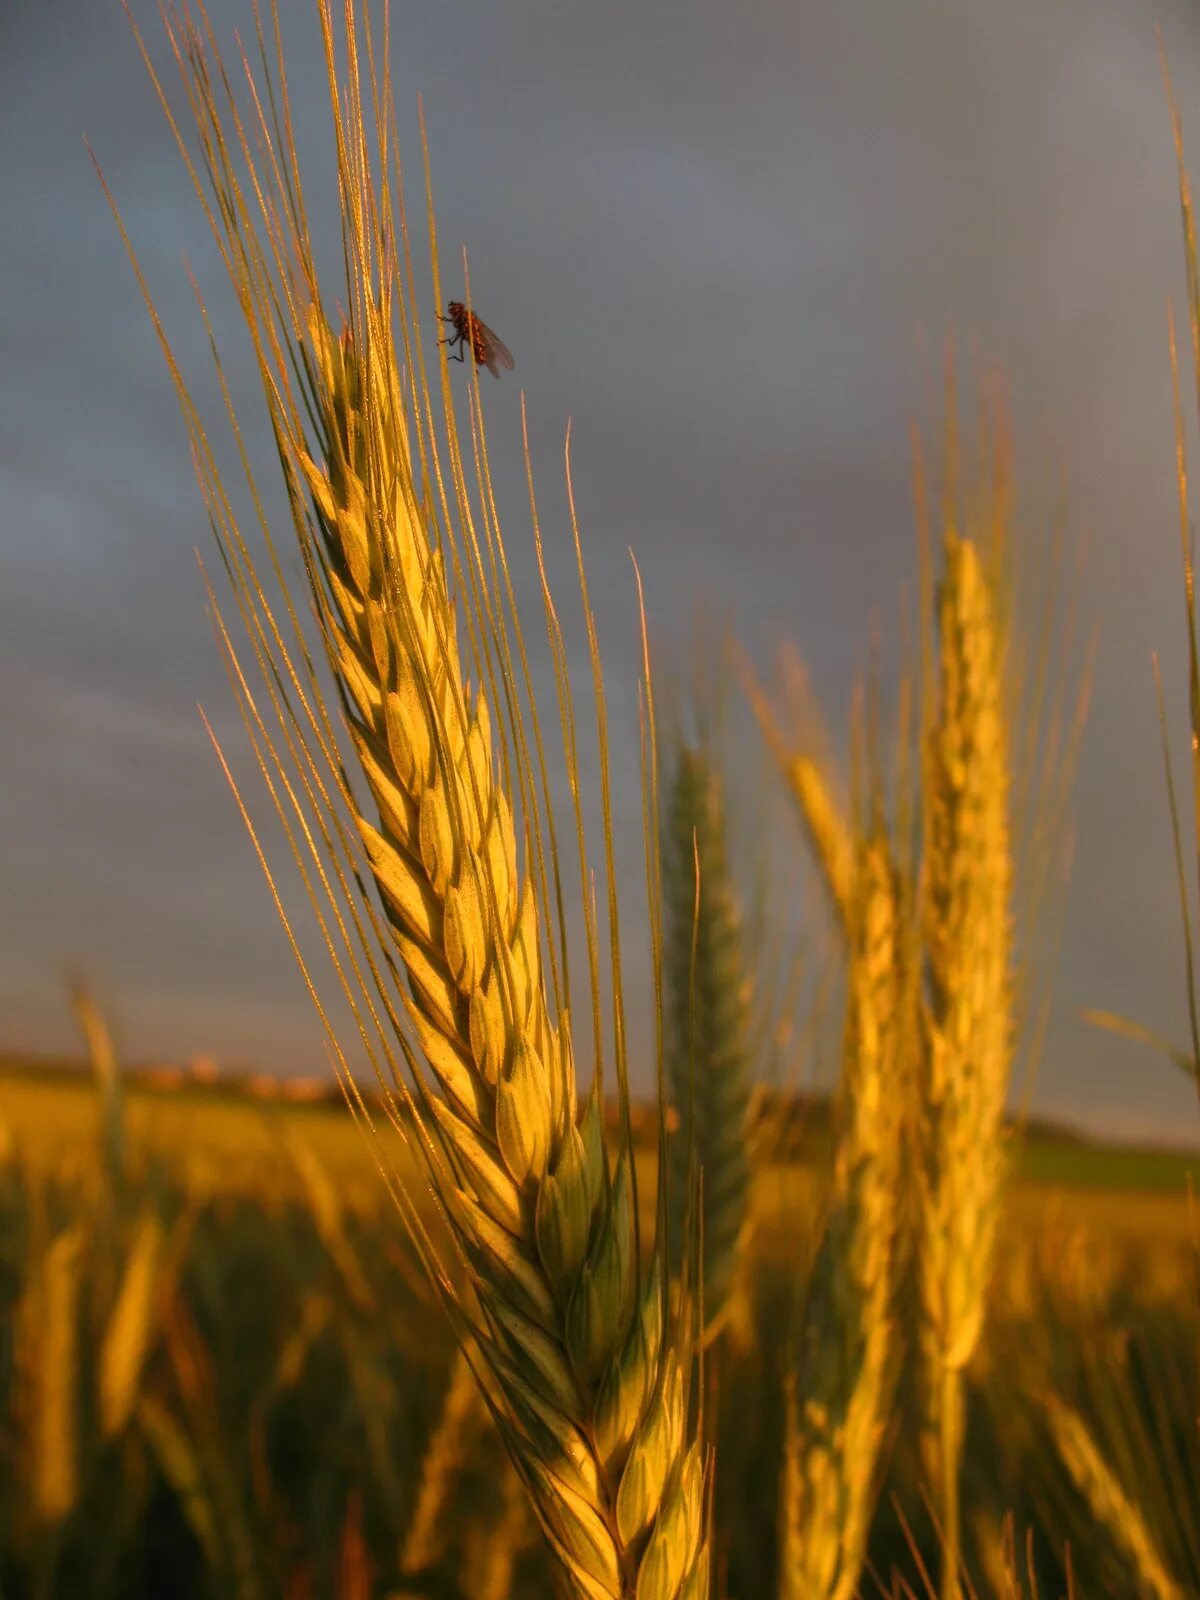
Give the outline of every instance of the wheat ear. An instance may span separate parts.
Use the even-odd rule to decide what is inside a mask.
[[[957,1480],[963,1437],[963,1372],[978,1343],[993,1257],[1005,1160],[1003,1118],[1013,1050],[1009,762],[1003,679],[1006,654],[991,583],[975,543],[948,532],[938,611],[940,674],[937,712],[927,749],[927,826],[923,920],[927,983],[921,1104],[924,1149],[918,1270],[921,1310],[921,1347],[927,1405],[926,1462],[942,1497],[945,1550],[943,1595],[950,1600],[959,1593],[957,1570],[960,1537]]]
[[[288,102],[281,54],[280,89],[256,95],[254,139],[213,88],[228,81],[212,40],[185,14],[167,13],[207,162],[207,182],[194,173],[256,351],[322,638],[370,799],[366,804],[347,776],[294,607],[295,645],[285,645],[185,385],[175,373],[213,520],[279,732],[269,734],[235,655],[230,666],[272,792],[350,954],[337,970],[364,1034],[386,1053],[388,1103],[428,1188],[393,1173],[395,1196],[461,1335],[473,1339],[499,1425],[572,1596],[669,1600],[707,1594],[706,1468],[690,1402],[691,1307],[669,1317],[660,1248],[641,1261],[620,1007],[614,1026],[624,1115],[611,1167],[601,1128],[599,991],[592,981],[598,1074],[580,1115],[569,1012],[549,999],[541,945],[547,876],[529,753],[541,736],[512,698],[519,671],[503,618],[512,597],[484,465],[479,466],[486,532],[477,534],[466,495],[447,366],[442,365],[444,416],[461,532],[451,530],[416,321],[407,312],[398,269],[408,247],[394,156],[387,52],[347,5],[337,39],[330,0],[318,0],[336,136],[350,322],[336,332],[322,312],[290,121],[265,113]],[[466,1280],[453,1273],[415,1202],[433,1197]],[[462,666],[453,581],[478,688],[472,693]],[[520,867],[514,798],[536,869]],[[613,968],[619,998],[617,915],[609,870]],[[370,1116],[348,1073],[342,1078],[354,1111]],[[396,352],[397,320],[407,358],[404,382]],[[361,893],[364,865],[379,896]],[[499,705],[500,759],[491,718]]]
[[[1104,1529],[1136,1575],[1137,1594],[1147,1600],[1183,1600],[1184,1589],[1170,1573],[1156,1540],[1136,1503],[1132,1500],[1114,1474],[1083,1418],[1071,1407],[1054,1396],[1046,1396],[1046,1417],[1059,1457],[1096,1523]]]
[[[506,1405],[503,1423],[553,1545],[580,1594],[674,1597],[696,1567],[703,1539],[703,1474],[698,1446],[687,1446],[685,1421],[687,1383],[680,1352],[663,1339],[663,1289],[655,1274],[639,1290],[631,1154],[624,1144],[610,1174],[594,1095],[579,1117],[568,1019],[552,1024],[541,972],[537,904],[532,882],[519,874],[511,808],[495,780],[487,701],[464,687],[443,563],[430,543],[416,504],[388,323],[371,315],[366,339],[336,338],[314,318],[313,349],[327,460],[297,455],[318,512],[326,589],[316,591],[350,711],[352,736],[378,811],[378,825],[360,814],[358,828],[411,986],[406,1010],[436,1084],[425,1106],[448,1157],[437,1181],[470,1259],[485,1318],[479,1341]]]
[[[144,1367],[157,1331],[158,1310],[165,1276],[163,1262],[167,1244],[161,1220],[148,1209],[139,1220],[127,1255],[117,1294],[105,1328],[99,1352],[97,1381],[101,1430],[106,1439],[116,1438],[132,1418]]]
[[[123,1094],[120,1064],[106,1018],[89,984],[82,978],[76,978],[69,986],[70,1003],[84,1041],[99,1100],[101,1127],[100,1143],[104,1172],[112,1195],[119,1195],[125,1164]]]
[[[881,1452],[898,1369],[895,1294],[903,1094],[900,1083],[905,1014],[899,893],[888,837],[878,825],[857,843],[853,880],[845,903],[848,944],[847,1002],[837,1148],[830,1206],[804,1309],[797,1363],[788,1384],[784,1462],[780,1488],[779,1594],[782,1600],[848,1600],[856,1593],[879,1483]]]
[[[717,1329],[726,1313],[747,1243],[749,1187],[748,1123],[750,1090],[748,1052],[750,979],[744,962],[741,921],[727,857],[726,819],[720,778],[709,752],[679,744],[668,796],[664,851],[666,977],[669,1001],[667,1058],[671,1093],[679,1121],[671,1142],[672,1238],[683,1239],[693,1161],[701,1174],[704,1315],[710,1331]]]

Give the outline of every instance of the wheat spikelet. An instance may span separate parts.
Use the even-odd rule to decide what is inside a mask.
[[[664,862],[669,1035],[667,1055],[672,1099],[680,1119],[670,1145],[673,1239],[684,1237],[683,1220],[691,1190],[690,1165],[693,1158],[701,1174],[704,1312],[710,1331],[721,1324],[746,1246],[749,1190],[748,1121],[750,1091],[747,1036],[750,981],[743,958],[741,922],[727,858],[725,815],[719,778],[709,753],[680,744],[668,800]]]
[[[1082,1495],[1095,1522],[1105,1530],[1136,1575],[1138,1600],[1183,1600],[1184,1590],[1170,1573],[1152,1533],[1135,1502],[1129,1497],[1109,1466],[1083,1418],[1072,1408],[1054,1396],[1047,1396],[1046,1415],[1056,1449],[1078,1492]]]
[[[989,580],[975,544],[949,532],[939,604],[940,671],[939,704],[927,751],[928,819],[923,920],[928,999],[925,1011],[922,1099],[924,1151],[918,1272],[921,1309],[921,1342],[927,1404],[926,1464],[943,1497],[946,1552],[944,1595],[957,1595],[958,1510],[957,1479],[963,1424],[962,1374],[978,1343],[995,1242],[1004,1154],[1003,1116],[1013,1048],[1010,903],[1009,766],[1003,684],[1005,652]]]
[[[858,843],[852,889],[848,901],[848,996],[843,1051],[841,1119],[830,1208],[805,1307],[798,1363],[788,1387],[784,1462],[780,1488],[780,1600],[848,1600],[856,1593],[878,1487],[880,1454],[897,1371],[895,1288],[903,1095],[899,1081],[905,1016],[899,893],[888,840],[879,825]]]
[[[83,1233],[77,1228],[59,1234],[45,1252],[25,1303],[26,1318],[23,1333],[28,1342],[33,1374],[32,1460],[32,1501],[36,1517],[46,1526],[55,1526],[73,1509],[79,1493],[79,1466],[77,1457],[79,1366],[79,1305]]]
[[[122,1432],[131,1416],[154,1324],[164,1242],[162,1226],[156,1215],[149,1212],[139,1222],[125,1265],[117,1297],[110,1314],[101,1345],[98,1372],[99,1411],[103,1435],[110,1439]]]
[[[364,1037],[380,1041],[394,1123],[417,1157],[468,1280],[460,1292],[401,1180],[392,1189],[461,1335],[472,1339],[497,1421],[573,1596],[665,1600],[694,1593],[706,1570],[706,1468],[691,1417],[691,1304],[669,1317],[660,1250],[640,1261],[621,1016],[614,1024],[624,1129],[611,1167],[601,1130],[599,984],[593,981],[598,1077],[580,1115],[569,1014],[542,969],[548,850],[533,800],[530,749],[541,742],[510,698],[517,665],[500,617],[511,598],[498,531],[487,522],[486,555],[469,515],[446,367],[442,367],[451,474],[462,532],[433,521],[444,487],[418,352],[402,380],[395,346],[397,309],[410,359],[421,339],[404,308],[398,268],[408,236],[395,221],[387,66],[347,6],[336,42],[331,5],[319,4],[335,124],[350,322],[336,333],[322,312],[289,123],[268,127],[263,109],[281,96],[260,94],[261,142],[219,108],[212,84],[227,81],[211,39],[174,11],[168,21],[205,151],[208,187],[193,173],[250,328],[322,637],[370,799],[365,805],[340,763],[334,728],[291,600],[285,603],[300,640],[285,646],[182,379],[174,372],[213,521],[280,734],[269,735],[234,654],[230,664],[256,750],[293,844],[335,911],[323,926],[344,987]],[[452,579],[478,684],[472,693],[462,665]],[[358,68],[370,60],[375,127],[370,137]],[[534,870],[521,869],[513,804],[517,804]],[[619,990],[616,909],[610,894],[614,984]],[[355,892],[364,862],[379,896]],[[491,718],[499,704],[501,749],[498,761]],[[606,778],[606,849],[611,867],[612,837]],[[370,1116],[345,1073],[351,1107]]]

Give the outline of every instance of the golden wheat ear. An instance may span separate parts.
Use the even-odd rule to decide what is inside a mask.
[[[279,894],[276,899],[317,1005],[344,1088],[460,1339],[470,1344],[482,1388],[556,1560],[566,1593],[612,1600],[674,1600],[708,1593],[708,1475],[692,1386],[694,1299],[668,1303],[662,1232],[649,1255],[639,1249],[637,1183],[631,1136],[603,689],[580,557],[598,713],[620,1134],[611,1150],[603,1137],[602,1001],[591,876],[579,824],[579,855],[588,933],[594,1088],[580,1108],[558,856],[541,735],[488,469],[476,371],[469,394],[475,493],[470,493],[443,346],[440,413],[432,399],[395,150],[386,29],[376,38],[351,4],[336,28],[331,4],[319,0],[337,155],[348,316],[335,324],[318,283],[292,130],[277,6],[272,84],[255,87],[243,121],[202,11],[165,13],[206,161],[192,173],[242,308],[262,380],[320,647],[290,594],[265,514],[258,544],[242,531],[188,389],[172,363],[208,506],[247,643],[245,668],[224,621],[218,622],[245,722],[360,1040],[376,1069],[386,1112],[407,1153],[395,1159],[348,1064],[349,1041],[332,1023]],[[560,670],[558,686],[572,787],[578,792],[571,688]],[[432,299],[443,304],[430,200]],[[566,659],[548,591],[546,613],[557,663]],[[247,468],[255,511],[265,504]]]
[[[950,1600],[958,1593],[959,1522],[957,1484],[963,1437],[963,1374],[979,1340],[994,1250],[1005,1156],[1003,1121],[1014,1044],[1013,981],[1008,729],[1003,684],[1005,648],[995,596],[978,545],[948,530],[937,614],[939,655],[937,711],[927,739],[924,935],[927,983],[920,1102],[923,1145],[921,1229],[917,1265],[921,1302],[921,1344],[927,1402],[927,1468],[942,1497],[946,1557],[943,1595]]]
[[[784,1455],[779,1505],[781,1600],[849,1600],[858,1590],[882,1472],[900,1355],[896,1299],[902,1191],[900,1173],[904,1111],[904,1056],[913,1043],[906,998],[901,898],[890,840],[880,821],[858,839],[846,911],[847,991],[836,1151],[824,1230],[801,1311],[795,1364],[788,1383]]]

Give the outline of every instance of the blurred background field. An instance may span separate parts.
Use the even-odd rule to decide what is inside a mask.
[[[9,1059],[0,1078],[3,1160],[0,1170],[0,1542],[4,1596],[417,1595],[484,1600],[552,1594],[544,1549],[498,1439],[344,1105],[256,1098],[247,1085],[132,1083],[124,1089],[119,1157],[89,1077]],[[1006,1527],[1021,1541],[1030,1533],[1042,1593],[1061,1592],[1069,1549],[1079,1593],[1121,1594],[1129,1569],[1093,1526],[1080,1544],[1082,1505],[1045,1442],[1048,1394],[1085,1403],[1129,1471],[1149,1449],[1161,1480],[1141,1474],[1145,1514],[1159,1517],[1158,1541],[1190,1538],[1171,1488],[1194,1449],[1187,1394],[1194,1389],[1195,1259],[1188,1183],[1197,1162],[1180,1153],[1105,1147],[1038,1126],[1012,1135],[1019,1157],[1001,1237],[987,1334],[971,1370],[967,1556],[983,1595],[1003,1568]],[[829,1142],[827,1106],[814,1099],[788,1108],[786,1154],[756,1164],[745,1270],[714,1395],[720,1456],[715,1534],[725,1595],[771,1593],[781,1392],[795,1287],[809,1272]],[[913,1460],[896,1448],[871,1545],[871,1563],[888,1593],[893,1569],[911,1581],[937,1545]],[[652,1171],[655,1124],[639,1117],[639,1155]],[[1171,1404],[1155,1409],[1154,1387],[1171,1384]]]

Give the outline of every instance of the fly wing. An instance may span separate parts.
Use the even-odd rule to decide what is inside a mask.
[[[476,350],[477,359],[496,377],[500,376],[500,368],[512,371],[515,364],[512,356],[507,347],[489,327],[475,316]]]

